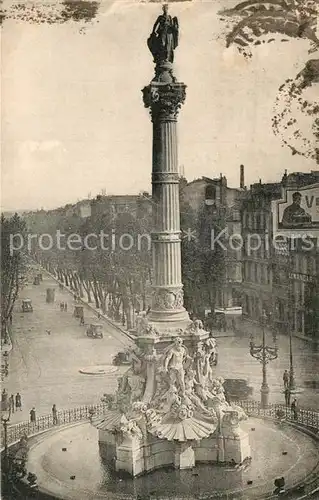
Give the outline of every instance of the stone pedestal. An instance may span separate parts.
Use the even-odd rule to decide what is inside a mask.
[[[100,452],[102,457],[119,472],[126,473],[131,476],[135,477],[160,468],[170,466],[180,470],[191,468],[201,463],[225,464],[236,465],[251,457],[248,435],[239,427],[237,436],[223,435],[214,435],[196,442],[179,442],[164,440],[148,434],[142,440],[138,438],[125,437],[121,443],[111,433],[99,430],[99,436]]]
[[[125,438],[121,444],[117,446],[116,451],[116,470],[119,471],[124,472],[132,476],[136,476],[140,474],[144,471],[144,467],[142,468],[140,462],[143,462],[144,452],[144,448],[141,442],[136,438]]]

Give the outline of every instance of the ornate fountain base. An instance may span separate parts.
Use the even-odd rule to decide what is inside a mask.
[[[134,477],[164,467],[170,466],[176,469],[186,469],[191,468],[200,463],[210,463],[218,465],[226,464],[233,465],[240,464],[251,457],[248,434],[239,427],[234,430],[224,429],[221,434],[217,432],[210,436],[199,441],[188,441],[184,442],[170,441],[148,434],[141,439],[137,436],[124,439],[121,443],[117,443],[114,434],[111,432],[100,430],[99,435],[100,452],[103,459],[107,461],[118,472],[125,473]]]
[[[135,476],[163,467],[171,466],[180,469],[192,468],[198,463],[239,464],[251,456],[248,435],[241,429],[240,421],[247,417],[242,409],[226,401],[223,386],[223,379],[214,377],[214,368],[217,357],[217,349],[216,340],[210,337],[199,320],[189,323],[184,329],[169,325],[165,328],[158,329],[156,324],[142,317],[136,339],[136,346],[130,350],[131,366],[120,379],[116,396],[105,395],[104,401],[108,404],[108,409],[102,417],[92,418],[92,424],[99,430],[99,443],[102,456],[116,471]]]

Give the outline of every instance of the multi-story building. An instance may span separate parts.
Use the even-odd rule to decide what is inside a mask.
[[[242,290],[243,315],[252,320],[260,321],[264,310],[268,313],[268,320],[273,328],[282,333],[293,333],[298,335],[319,337],[319,325],[318,316],[319,312],[318,291],[319,257],[317,243],[315,239],[312,245],[303,245],[300,238],[282,237],[278,239],[274,233],[272,205],[272,201],[284,199],[286,188],[300,189],[306,186],[317,184],[319,177],[319,171],[308,173],[294,173],[289,175],[285,174],[280,183],[264,184],[260,183],[252,185],[243,202],[241,213],[243,246],[242,263],[243,271]]]
[[[243,249],[242,254],[242,297],[243,315],[251,319],[258,321],[261,317],[264,310],[270,311],[272,307],[272,287],[273,283],[272,262],[272,256],[269,242],[272,238],[272,222],[271,201],[281,197],[281,184],[265,184],[259,183],[252,185],[244,200],[243,200],[241,213]]]
[[[138,217],[140,214],[151,213],[151,196],[145,192],[138,195],[99,195],[91,201],[91,213],[94,218],[107,213],[111,213],[115,216],[124,213],[130,213],[134,217]]]
[[[199,226],[199,232],[207,235],[207,241],[202,243],[208,250],[214,252],[214,245],[219,251],[219,272],[218,283],[213,281],[210,285],[214,294],[214,313],[224,315],[227,323],[233,321],[234,317],[241,315],[241,303],[240,286],[242,278],[241,253],[241,247],[233,248],[226,245],[225,251],[217,242],[226,243],[227,235],[241,234],[241,224],[240,211],[241,201],[245,193],[244,184],[244,171],[241,165],[241,189],[227,187],[227,179],[221,174],[219,178],[212,178],[203,177],[190,182],[185,188],[185,196],[190,206],[198,216],[204,222],[205,228]],[[218,237],[219,232],[223,232],[223,237]],[[204,305],[209,309],[210,303]]]

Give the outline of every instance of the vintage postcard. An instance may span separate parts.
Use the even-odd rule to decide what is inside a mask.
[[[200,500],[319,499],[319,4],[318,0],[186,0],[163,2],[154,0],[2,0],[1,5],[1,416],[1,490],[3,499],[74,500]]]

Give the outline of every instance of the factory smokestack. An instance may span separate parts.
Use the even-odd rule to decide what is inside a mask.
[[[244,170],[244,165],[240,165],[240,188],[243,189],[245,188]]]

